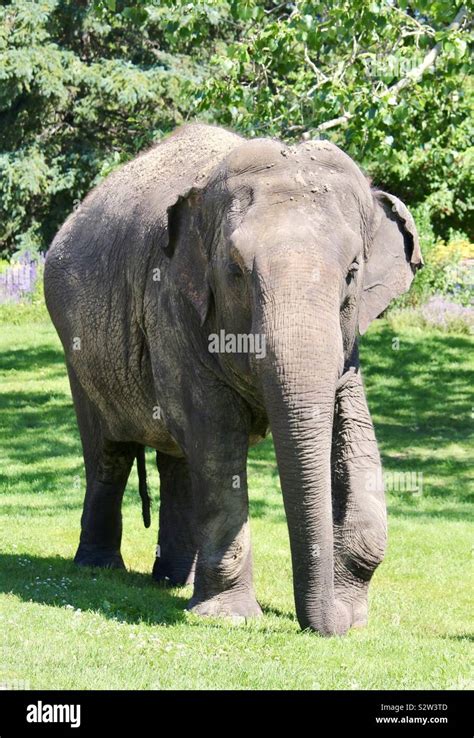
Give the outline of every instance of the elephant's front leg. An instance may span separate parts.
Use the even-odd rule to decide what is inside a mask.
[[[248,443],[248,432],[229,427],[227,423],[213,424],[196,433],[190,466],[195,505],[198,554],[196,564],[193,596],[188,608],[199,615],[248,617],[262,614],[255,597],[252,579],[252,561],[248,515],[248,500],[246,470]]]
[[[386,545],[386,508],[381,463],[372,421],[366,400],[360,370],[349,370],[342,378],[337,389],[334,425],[332,459],[333,481],[333,507],[335,538],[335,585],[337,597],[347,602],[352,607],[352,626],[366,625],[368,612],[367,599],[369,582],[376,568],[383,558]]]

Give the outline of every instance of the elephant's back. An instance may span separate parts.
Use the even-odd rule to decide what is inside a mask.
[[[94,262],[98,252],[104,255],[104,251],[128,249],[138,246],[151,234],[155,243],[160,230],[166,227],[166,209],[191,187],[204,184],[211,171],[228,152],[242,141],[239,136],[222,128],[201,124],[190,124],[179,128],[163,140],[113,172],[89,194],[77,209],[65,222],[53,241],[49,253],[66,259],[73,254],[87,253]]]
[[[202,184],[219,161],[243,139],[221,128],[200,124],[191,124],[179,128],[161,142],[113,172],[88,195],[76,211],[71,214],[56,235],[47,254],[44,280],[46,301],[52,318],[59,330],[63,323],[64,330],[75,331],[78,324],[96,325],[100,314],[103,322],[108,323],[112,312],[126,323],[142,298],[151,252],[166,234],[166,209],[191,187]]]
[[[218,162],[243,140],[236,134],[218,127],[201,124],[189,124],[179,128],[163,140],[111,174],[91,195],[91,199],[96,193],[106,197],[108,202],[113,206],[115,201],[132,209],[138,209],[145,213],[148,208],[155,206],[164,213],[169,205],[185,190],[204,182]],[[155,201],[158,196],[159,202]]]

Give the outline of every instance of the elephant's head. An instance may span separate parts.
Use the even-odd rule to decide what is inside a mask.
[[[223,355],[220,359],[227,377],[243,376],[253,382],[268,415],[273,434],[290,534],[297,616],[302,627],[310,627],[324,633],[343,633],[348,626],[344,604],[337,601],[334,590],[333,529],[331,502],[331,444],[336,387],[353,348],[358,329],[362,334],[393,298],[406,291],[422,261],[414,221],[403,203],[387,193],[372,190],[366,178],[349,157],[329,142],[306,142],[292,148],[272,140],[255,140],[244,143],[229,154],[202,190],[194,189],[169,210],[169,252],[176,280],[193,306],[203,326],[235,334],[265,335],[265,355],[260,358]]]

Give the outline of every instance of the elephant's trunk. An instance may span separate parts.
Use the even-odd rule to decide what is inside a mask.
[[[317,289],[303,275],[301,280],[281,292],[274,288],[260,302],[261,326],[266,339],[266,357],[258,362],[261,385],[273,435],[289,531],[293,570],[294,591],[297,617],[302,628],[310,628],[326,635],[342,634],[350,628],[349,614],[342,603],[336,602],[334,587],[334,559],[331,484],[331,444],[336,384],[342,370],[343,354],[339,315],[339,290],[323,288],[321,278]]]

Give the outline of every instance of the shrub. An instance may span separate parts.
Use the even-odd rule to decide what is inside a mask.
[[[44,255],[39,255],[31,256],[27,251],[0,270],[0,303],[14,303],[19,301],[28,297],[32,298],[37,288],[37,284],[42,276],[42,269],[45,259]]]
[[[446,333],[469,334],[474,334],[474,309],[451,301],[440,295],[434,295],[421,307],[414,308],[394,309],[387,314],[388,321],[394,331],[399,332],[408,328],[433,328]]]
[[[0,265],[0,323],[10,323],[19,324],[49,320],[45,304],[43,288],[44,256],[31,256],[26,253],[8,263],[4,259]]]

